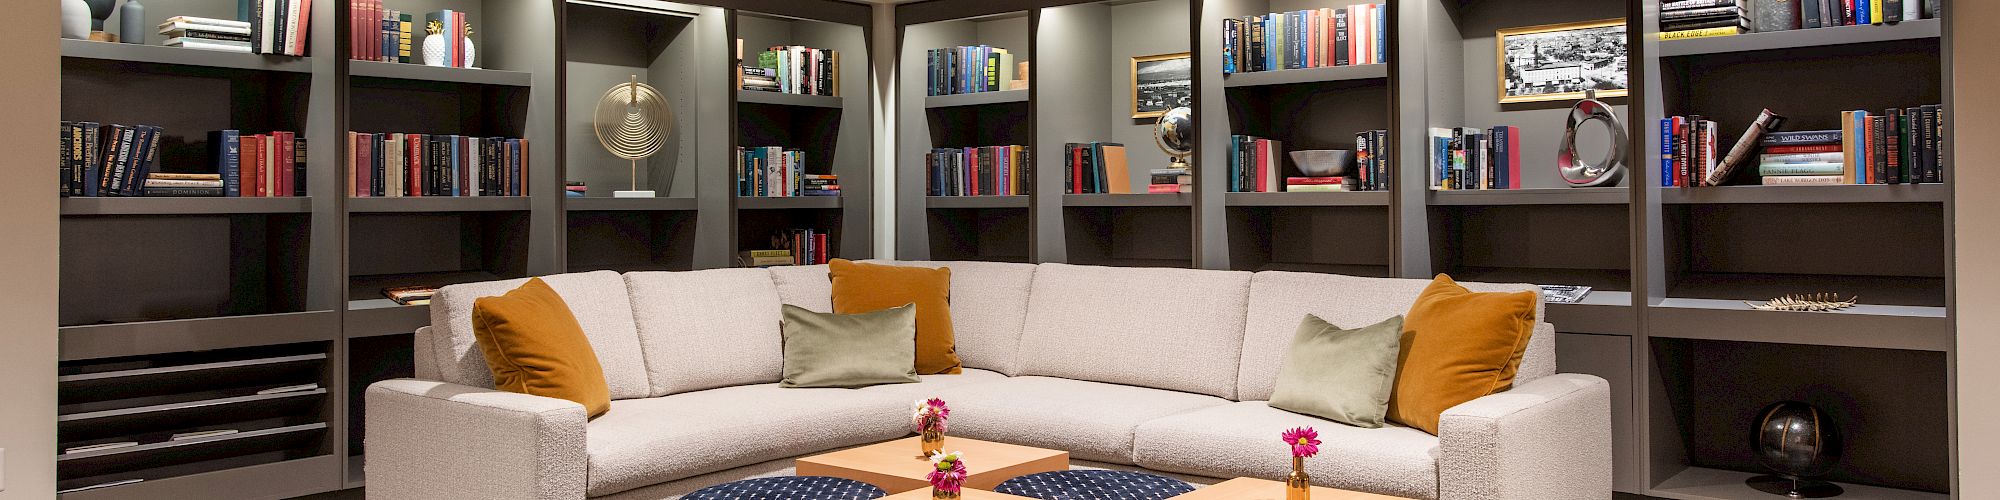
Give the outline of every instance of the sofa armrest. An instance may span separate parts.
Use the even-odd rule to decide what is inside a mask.
[[[1596,376],[1564,373],[1546,377],[1453,407],[1442,414],[1439,431],[1440,444],[1439,473],[1441,499],[1517,500],[1602,499],[1612,496],[1612,448],[1608,382]]]
[[[372,499],[457,498],[533,500],[585,499],[587,468],[584,407],[572,401],[425,380],[399,379],[379,382],[368,387],[365,394],[366,495]]]

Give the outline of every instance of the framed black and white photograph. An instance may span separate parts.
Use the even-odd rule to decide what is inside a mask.
[[[1497,30],[1496,36],[1499,103],[1512,103],[1582,99],[1587,91],[1595,90],[1599,98],[1626,96],[1628,92],[1626,23],[1622,18]]]
[[[1190,53],[1181,53],[1134,57],[1131,64],[1132,84],[1132,118],[1155,118],[1176,107],[1192,106],[1192,69]]]

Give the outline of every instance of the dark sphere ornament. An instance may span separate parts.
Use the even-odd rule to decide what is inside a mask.
[[[1804,402],[1784,401],[1767,406],[1759,412],[1754,435],[1754,448],[1760,463],[1778,474],[1752,478],[1746,482],[1758,490],[1795,498],[1824,498],[1838,495],[1844,492],[1838,485],[1808,478],[1827,474],[1839,460],[1841,440],[1838,425],[1817,408]]]

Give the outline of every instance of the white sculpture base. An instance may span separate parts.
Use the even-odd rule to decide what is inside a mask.
[[[652,198],[656,197],[655,191],[649,190],[645,190],[643,191],[614,191],[614,198]]]

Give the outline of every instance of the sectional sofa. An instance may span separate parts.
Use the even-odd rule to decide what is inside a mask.
[[[831,311],[831,285],[824,266],[635,273],[589,272],[544,277],[571,307],[601,361],[613,400],[609,413],[587,422],[583,407],[570,401],[496,391],[470,328],[472,300],[509,291],[523,280],[454,285],[437,292],[430,325],[415,335],[416,378],[379,382],[365,390],[367,496],[377,499],[672,499],[702,487],[754,476],[789,474],[792,458],[907,436],[911,400],[944,397],[954,409],[950,434],[1069,451],[1076,465],[1149,470],[1199,478],[1283,477],[1290,465],[1278,432],[1292,426],[1315,425],[1326,444],[1307,469],[1318,484],[1413,498],[1551,500],[1611,497],[1611,449],[1608,384],[1595,376],[1556,373],[1553,325],[1538,322],[1513,388],[1447,410],[1438,436],[1400,426],[1360,429],[1267,407],[1281,360],[1301,318],[1310,312],[1342,327],[1367,325],[1405,312],[1428,281],[1285,272],[1246,272],[964,262],[904,262],[952,268],[951,311],[964,374],[923,376],[923,382],[852,389],[787,389],[776,387],[781,373],[780,304]],[[1466,284],[1475,291],[1521,290],[1528,285]]]

